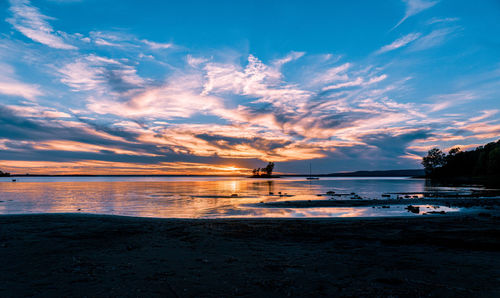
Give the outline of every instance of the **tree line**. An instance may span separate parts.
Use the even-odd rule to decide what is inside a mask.
[[[438,148],[434,148],[428,151],[427,156],[423,157],[422,164],[424,166],[427,176],[436,178],[445,177],[471,177],[494,176],[500,176],[500,140],[496,142],[492,142],[469,151],[462,151],[459,147],[453,148],[446,154]]]

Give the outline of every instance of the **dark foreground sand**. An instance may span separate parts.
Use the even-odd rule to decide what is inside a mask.
[[[0,297],[46,296],[131,297],[160,296],[164,297],[295,296],[416,297],[427,296],[452,297],[500,297],[500,218],[497,214],[473,213],[461,216],[440,215],[414,218],[291,220],[264,219],[240,220],[174,220],[82,215],[42,215],[0,216]]]

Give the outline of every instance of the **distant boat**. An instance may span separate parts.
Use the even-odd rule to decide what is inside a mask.
[[[310,173],[309,177],[305,178],[308,180],[319,180],[319,177],[313,177],[312,174],[311,163],[310,165]]]

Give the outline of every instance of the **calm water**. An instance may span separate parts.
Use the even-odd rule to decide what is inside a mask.
[[[383,193],[436,191],[442,189],[427,187],[423,179],[397,178],[338,178],[330,177],[319,180],[309,181],[302,177],[263,180],[259,179],[216,177],[18,177],[16,182],[11,182],[12,178],[2,177],[0,181],[0,214],[47,213],[76,212],[151,217],[186,218],[255,217],[333,217],[415,215],[404,210],[404,206],[394,206],[388,209],[366,207],[360,208],[266,208],[256,207],[255,203],[291,200],[309,200],[328,199],[328,196],[317,196],[330,191],[346,194],[343,198],[348,199],[353,192],[363,198],[380,199]],[[431,206],[421,206],[421,213],[428,211],[458,211],[458,209],[442,207],[436,209]],[[448,187],[444,190],[461,190]]]

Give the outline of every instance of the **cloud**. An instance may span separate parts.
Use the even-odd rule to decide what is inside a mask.
[[[208,63],[204,68],[206,81],[203,88],[203,94],[209,94],[213,93],[217,94],[232,93],[247,96],[252,99],[252,103],[268,103],[274,106],[278,106],[289,111],[301,108],[312,94],[309,91],[298,88],[291,84],[287,84],[282,81],[282,74],[278,67],[273,67],[265,64],[253,55],[248,55],[248,63],[245,68],[234,64]]]
[[[171,43],[160,43],[143,39],[141,41],[152,49],[156,50],[161,49],[168,49],[173,47],[174,45]]]
[[[43,107],[38,105],[22,106],[11,105],[6,107],[8,108],[19,116],[30,118],[32,117],[37,118],[71,118],[72,116],[64,112],[58,111],[52,108]]]
[[[285,64],[298,59],[305,55],[305,52],[297,52],[293,51],[284,57],[276,60],[272,63],[278,67],[280,67]]]
[[[94,40],[95,44],[102,46],[105,46],[120,47],[124,45],[117,43],[113,43],[101,38],[97,38]]]
[[[81,40],[85,42],[92,42],[97,45],[101,46],[110,47],[116,47],[125,49],[130,48],[139,47],[135,43],[137,42],[137,38],[133,35],[121,32],[113,32],[92,31],[89,33],[89,37],[80,37]]]
[[[4,94],[10,96],[17,96],[22,97],[29,100],[35,100],[35,98],[44,94],[40,89],[39,85],[27,84],[19,81],[16,77],[14,70],[11,66],[6,64],[0,63],[0,68],[2,69],[2,73],[0,73],[0,94]]]
[[[370,77],[366,79],[364,79],[361,77],[357,77],[356,79],[333,85],[327,86],[322,89],[323,91],[327,91],[344,88],[348,87],[365,86],[366,86],[380,82],[386,79],[387,75],[383,74],[382,75],[373,77]]]
[[[142,88],[146,82],[144,79],[137,75],[137,71],[133,66],[127,65],[116,60],[94,55],[89,55],[77,59],[76,61],[68,63],[58,69],[61,76],[61,82],[69,86],[75,91],[92,91],[97,92],[100,96],[106,93],[113,95],[122,94]]]
[[[478,142],[482,144],[492,141],[497,141],[500,134],[500,121],[494,117],[499,111],[494,109],[481,111],[479,116],[471,117],[471,113],[468,113],[464,119],[458,114],[448,116],[434,122],[436,124],[441,124],[441,127],[433,126],[433,132],[426,138],[417,141],[406,149],[412,150],[421,155],[430,149],[436,147],[447,148],[445,152],[454,147],[460,147],[464,150],[476,147],[477,143],[472,142]]]
[[[428,49],[434,47],[438,46],[444,43],[444,42],[449,35],[456,31],[457,28],[444,28],[435,30],[424,36],[415,41],[410,47],[410,51],[419,51]]]
[[[107,146],[97,145],[80,142],[64,140],[52,140],[48,141],[40,142],[33,143],[32,147],[36,150],[58,151],[81,152],[90,152],[97,153],[110,152],[115,154],[128,155],[151,156],[159,156],[158,154],[154,154],[145,152],[135,151],[118,148],[111,147]]]
[[[210,157],[211,156],[216,156],[224,158],[247,159],[257,159],[269,161],[278,161],[299,160],[323,157],[325,155],[320,151],[324,148],[302,142],[293,142],[291,138],[279,134],[274,132],[265,132],[253,126],[245,125],[217,125],[186,124],[182,125],[170,125],[164,128],[157,130],[153,133],[146,131],[139,137],[141,142],[159,144],[163,146],[167,146],[176,153]]]
[[[159,51],[170,48],[172,44],[152,42],[121,32],[105,32],[96,31],[88,34],[60,35],[78,45],[86,40],[84,46],[96,51],[66,51],[57,61],[48,63],[41,57],[30,62],[38,66],[53,65],[50,80],[60,82],[57,95],[51,93],[50,84],[46,92],[54,96],[54,101],[41,99],[39,105],[22,102],[3,106],[0,110],[0,147],[4,150],[2,159],[20,161],[32,160],[61,172],[85,170],[94,173],[110,172],[105,166],[117,166],[116,173],[191,173],[198,171],[222,173],[225,164],[228,169],[245,169],[267,161],[280,161],[280,170],[289,168],[293,173],[302,160],[322,159],[322,167],[332,167],[333,161],[350,169],[354,167],[396,167],[396,156],[404,156],[405,162],[412,162],[417,153],[409,147],[424,146],[434,137],[457,138],[458,130],[467,131],[469,135],[484,136],[496,133],[496,122],[491,122],[489,130],[479,131],[468,123],[448,123],[440,117],[428,115],[429,109],[439,112],[447,108],[437,105],[446,101],[447,107],[461,103],[450,97],[434,98],[430,105],[423,106],[413,102],[401,102],[408,89],[408,78],[397,79],[376,61],[348,61],[338,55],[328,54],[319,55],[293,51],[278,58],[265,61],[254,55],[235,51],[193,52],[180,47],[174,51]],[[423,37],[418,33],[411,33],[379,49],[383,52],[412,46]],[[24,98],[33,99],[45,94],[33,92],[38,86],[25,84],[35,89],[23,88]],[[478,122],[492,118],[492,113],[476,116]],[[12,71],[7,77],[12,82],[19,82]],[[60,163],[65,169],[57,168],[56,162]],[[56,97],[67,99],[64,103]],[[373,162],[373,155],[380,159]]]
[[[467,102],[478,98],[478,95],[471,91],[463,91],[454,93],[446,94],[436,95],[430,98],[436,102],[425,106],[430,108],[429,112],[436,112]]]
[[[186,57],[186,60],[188,64],[192,67],[197,67],[200,65],[209,61],[210,60],[202,57],[195,57],[190,54],[189,53]]]
[[[390,44],[384,46],[376,52],[379,54],[391,51],[405,46],[419,38],[422,35],[419,33],[410,33],[396,40]]]
[[[161,50],[174,48],[176,46],[172,43],[163,43],[149,40],[145,39],[141,39],[131,34],[127,33],[123,31],[91,31],[88,37],[79,36],[79,39],[85,42],[92,42],[97,45],[101,46],[121,48],[125,51],[140,50]]]
[[[31,85],[15,81],[10,80],[6,81],[0,81],[0,93],[11,96],[18,96],[23,97],[30,100],[34,100],[38,96],[42,95],[44,93],[38,89],[40,88],[35,85]]]
[[[321,85],[332,82],[337,81],[344,81],[348,79],[348,74],[347,76],[346,72],[352,65],[349,63],[344,63],[344,64],[326,69],[325,71],[318,73],[317,73],[311,81],[311,84],[316,85]]]
[[[76,47],[65,42],[61,35],[54,31],[48,22],[51,18],[40,13],[39,9],[31,5],[31,3],[27,0],[10,0],[11,5],[10,10],[12,12],[13,16],[7,20],[12,26],[27,37],[35,41],[55,49],[75,50]]]
[[[71,120],[59,116],[67,116],[62,114],[53,115],[49,114],[48,116],[57,116],[63,119],[46,119],[51,117],[46,117],[46,112],[57,112],[50,108],[38,106],[4,106],[0,105],[0,124],[3,128],[0,132],[0,138],[7,138],[15,140],[25,140],[32,141],[60,139],[88,142],[95,144],[117,144],[115,143],[131,144],[126,138],[132,138],[133,134],[121,132],[122,137],[115,131],[101,127],[92,126],[86,123]]]
[[[404,3],[405,1],[406,7],[405,15],[393,28],[393,29],[397,28],[400,25],[408,18],[417,14],[436,5],[439,1],[417,0],[403,0]]]
[[[441,23],[446,23],[455,22],[459,20],[459,18],[454,18],[449,17],[445,18],[433,18],[426,23],[430,25],[434,24]]]
[[[46,169],[51,169],[51,173],[59,175],[80,174],[87,174],[91,173],[95,175],[120,174],[150,175],[173,174],[178,174],[178,175],[195,173],[200,174],[223,174],[240,175],[249,173],[251,169],[232,165],[226,165],[222,164],[218,165],[213,164],[190,162],[171,162],[149,163],[127,162],[92,160],[81,160],[65,162],[44,161],[44,160],[37,161],[15,160],[0,160],[0,164],[3,170],[14,173],[47,174]]]
[[[214,110],[221,107],[221,102],[217,97],[202,95],[200,93],[201,85],[200,78],[195,75],[184,75],[166,82],[163,86],[157,87],[150,87],[142,91],[138,91],[127,100],[116,100],[97,97],[91,98],[87,108],[92,111],[99,114],[109,114],[118,115],[123,117],[138,118],[142,117],[167,119],[178,118],[188,118],[196,114],[205,112],[209,110]]]
[[[132,94],[105,97],[99,96],[101,85],[107,86],[105,80],[97,80],[94,94],[88,98],[87,109],[94,114],[115,116],[122,120],[112,125],[135,136],[128,139],[149,148],[151,154],[172,154],[194,158],[214,158],[239,160],[238,164],[248,160],[271,160],[283,162],[330,157],[339,150],[346,154],[364,146],[380,156],[389,164],[390,150],[374,140],[395,138],[399,136],[429,129],[426,115],[416,104],[395,102],[388,97],[388,93],[399,88],[407,81],[387,82],[388,75],[373,67],[361,67],[348,62],[324,69],[320,61],[316,67],[317,78],[303,84],[291,84],[273,61],[267,64],[251,54],[245,64],[217,62],[201,58],[194,63],[195,69],[189,63],[193,59],[185,58],[187,70],[174,72],[160,85],[143,85]],[[401,141],[401,146],[393,155],[411,157],[413,153],[405,151],[403,147],[429,136],[417,134],[409,141]],[[114,65],[121,62],[101,57],[93,57],[90,61]],[[216,122],[193,124],[192,120],[200,117],[216,117]]]
[[[353,80],[324,87],[323,90],[323,91],[327,91],[337,89],[348,87],[359,86],[361,86],[363,82],[363,78],[359,77]]]
[[[499,110],[495,109],[491,109],[493,110],[487,110],[481,111],[481,113],[482,115],[475,117],[471,118],[470,120],[471,122],[475,122],[483,120],[495,115],[498,114]]]
[[[388,75],[365,69],[353,69],[352,73],[358,75],[357,90],[343,91],[345,96],[357,98],[350,103],[344,100],[335,102],[329,97],[338,92],[332,89],[329,96],[321,100],[322,95],[286,82],[283,74],[273,61],[269,66],[251,54],[246,65],[202,61],[203,67],[194,71],[178,72],[172,75],[160,86],[147,86],[130,96],[106,97],[99,96],[102,85],[106,85],[99,71],[96,76],[92,71],[90,82],[66,81],[85,91],[95,91],[88,101],[87,107],[91,112],[103,115],[114,115],[124,119],[114,125],[136,135],[135,141],[144,145],[157,146],[164,153],[211,158],[215,156],[225,159],[253,159],[283,161],[320,158],[325,157],[340,146],[348,147],[362,144],[361,136],[387,131],[388,125],[406,120],[403,112],[408,111],[408,106],[399,106],[388,100],[381,103],[374,100],[379,92],[372,87],[386,79]],[[353,64],[345,63],[317,74],[323,78],[315,84],[330,82],[335,79],[348,80],[353,75],[347,73]],[[165,122],[165,120],[190,119],[199,114],[214,116],[229,123],[217,125],[211,124],[187,125]],[[93,56],[89,61],[115,65],[119,61]],[[78,78],[87,77],[76,70],[68,71]],[[234,107],[233,96],[243,97],[241,102]],[[364,96],[371,96],[371,101],[367,100]],[[86,58],[85,65],[91,64]],[[124,120],[133,118],[134,122]],[[328,140],[333,137],[339,140]]]

